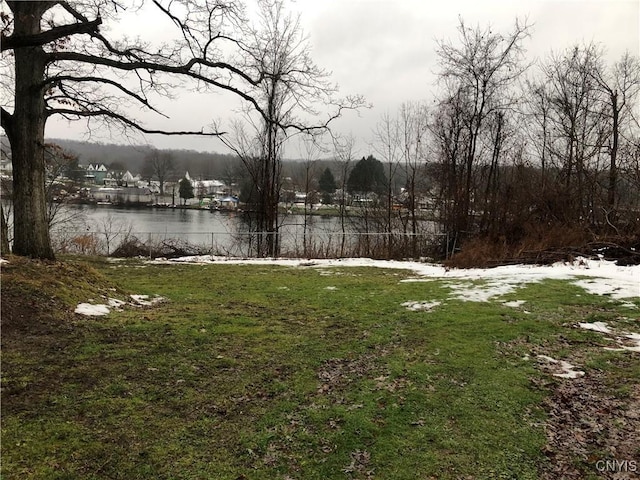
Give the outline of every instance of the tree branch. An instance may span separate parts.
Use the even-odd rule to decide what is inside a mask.
[[[133,98],[151,110],[167,118],[168,116],[159,111],[149,103],[147,99],[140,95],[128,89],[121,84],[112,80],[106,78],[90,76],[80,77],[76,77],[68,75],[62,75],[56,76],[47,79],[41,84],[45,87],[51,83],[55,84],[62,81],[85,82],[94,82],[108,84],[113,86],[125,93],[127,95]]]
[[[13,50],[17,48],[33,47],[45,45],[58,39],[69,36],[79,34],[89,34],[97,32],[98,26],[102,24],[102,19],[98,16],[95,20],[86,22],[64,25],[52,28],[49,30],[33,35],[19,35],[13,34],[9,36],[2,35],[1,40],[0,51]]]
[[[47,54],[49,62],[61,61],[78,62],[93,65],[101,65],[124,71],[146,70],[152,72],[157,71],[161,72],[188,76],[204,83],[236,94],[253,105],[255,109],[264,116],[263,112],[255,98],[233,86],[223,83],[191,70],[195,65],[199,65],[214,68],[224,69],[236,74],[252,85],[257,85],[261,80],[255,80],[237,68],[223,62],[210,62],[202,59],[194,58],[182,65],[167,65],[143,60],[129,61],[121,61],[108,58],[74,52],[59,51]]]
[[[122,115],[107,109],[91,110],[81,111],[70,109],[53,108],[46,111],[46,116],[51,116],[56,114],[80,117],[107,117],[118,121],[143,133],[150,134],[173,135],[186,135],[209,136],[220,137],[228,132],[214,132],[194,131],[169,131],[153,129],[148,129],[136,122]]]
[[[1,128],[2,127],[10,136],[10,132],[12,128],[13,122],[13,117],[4,107],[0,107]]]

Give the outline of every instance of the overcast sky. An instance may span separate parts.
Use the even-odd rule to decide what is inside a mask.
[[[577,43],[598,42],[605,46],[610,61],[617,60],[626,49],[638,56],[640,49],[640,0],[442,0],[438,1],[414,0],[294,0],[290,5],[292,10],[300,12],[303,27],[310,40],[313,57],[317,64],[332,73],[331,79],[340,85],[341,94],[363,94],[373,107],[358,114],[348,113],[334,125],[340,133],[351,134],[358,139],[358,155],[371,153],[368,145],[376,124],[384,113],[394,114],[401,103],[405,101],[432,99],[435,92],[436,40],[449,39],[456,41],[459,16],[470,26],[491,26],[493,31],[508,33],[517,18],[533,24],[532,36],[525,44],[530,59],[544,58],[552,51],[559,52]],[[203,96],[179,91],[177,98],[160,107],[171,118],[168,123],[152,116],[146,119],[146,126],[185,129],[197,129],[210,123],[212,118],[227,119],[235,105],[222,95]],[[226,152],[220,141],[213,138],[148,136],[136,142],[153,144],[160,148],[178,148]],[[84,123],[49,119],[47,137],[85,139]],[[90,140],[126,144],[126,139],[101,136]],[[159,34],[159,29],[145,18],[144,24],[150,25],[148,35]],[[297,156],[293,148],[289,148],[286,156]]]

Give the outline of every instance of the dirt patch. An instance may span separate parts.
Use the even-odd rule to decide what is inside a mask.
[[[377,371],[376,360],[379,355],[371,354],[365,354],[352,359],[347,359],[335,358],[325,361],[318,371],[317,374],[320,383],[316,392],[320,394],[330,394],[334,392],[344,390],[352,382],[362,378],[375,376],[372,372]]]
[[[545,403],[549,418],[546,427],[547,440],[546,453],[549,463],[541,478],[551,480],[559,479],[584,479],[590,476],[615,480],[640,478],[640,385],[633,385],[627,398],[619,398],[607,393],[604,385],[611,381],[602,372],[591,372],[584,377],[560,382]]]

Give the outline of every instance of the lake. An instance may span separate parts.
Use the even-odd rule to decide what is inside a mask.
[[[255,256],[256,233],[252,232],[246,214],[239,212],[211,211],[204,209],[188,209],[155,207],[137,208],[115,207],[111,205],[63,205],[55,216],[56,220],[51,229],[54,248],[60,252],[110,254],[125,240],[134,237],[149,248],[147,254],[151,255],[151,246],[167,245],[170,250],[177,245],[187,252],[234,256]],[[305,215],[287,214],[280,217],[279,243],[283,255],[306,257],[364,256],[415,257],[426,255],[442,238],[437,232],[435,223],[426,221],[421,222],[419,235],[414,236],[403,233],[401,228],[394,229],[393,235],[378,232],[384,230],[384,225],[372,218],[348,217],[343,235],[340,218],[335,216],[307,215],[305,224]]]
[[[52,228],[52,238],[59,244],[80,236],[92,235],[109,243],[108,248],[110,252],[129,234],[146,243],[152,243],[176,241],[189,243],[217,253],[231,255],[249,255],[248,249],[252,234],[245,214],[236,212],[212,211],[204,209],[159,208],[119,208],[107,205],[71,205],[62,207],[59,217],[62,221]],[[282,249],[298,251],[308,246],[312,238],[315,243],[321,242],[326,245],[334,235],[340,234],[341,230],[339,218],[331,216],[306,216],[307,226],[305,230],[305,215],[288,214],[281,217],[280,237]]]

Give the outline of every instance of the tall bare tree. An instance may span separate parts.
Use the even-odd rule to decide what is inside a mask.
[[[559,202],[557,209],[561,220],[567,222],[575,222],[594,212],[593,206],[597,192],[595,181],[599,172],[603,168],[599,165],[602,148],[606,141],[607,131],[607,123],[602,93],[598,88],[596,77],[601,66],[602,51],[596,44],[590,44],[582,46],[577,45],[560,53],[553,53],[541,67],[545,91],[547,108],[546,114],[549,124],[547,131],[548,139],[544,141],[548,146],[549,159],[560,176],[557,187]]]
[[[374,147],[386,165],[387,173],[386,200],[383,204],[385,208],[385,223],[384,230],[387,235],[384,236],[385,244],[385,249],[389,258],[391,258],[393,247],[394,237],[390,234],[394,231],[393,222],[394,184],[398,175],[401,165],[402,153],[401,146],[399,142],[399,129],[400,125],[398,119],[393,117],[387,112],[382,115],[374,130]]]
[[[336,167],[338,172],[337,185],[337,200],[341,234],[340,239],[340,249],[339,254],[342,258],[346,253],[347,241],[347,231],[348,203],[347,183],[352,166],[352,162],[355,156],[355,138],[351,135],[342,137],[336,136],[333,137]]]
[[[454,203],[455,215],[451,229],[456,237],[470,229],[474,180],[474,166],[478,163],[480,155],[480,139],[486,129],[488,119],[499,111],[513,106],[517,99],[510,92],[511,87],[528,66],[523,63],[523,40],[530,35],[530,27],[516,20],[513,29],[507,34],[496,33],[489,28],[470,28],[460,19],[458,44],[448,40],[438,42],[437,54],[440,66],[439,79],[446,92],[438,116],[440,124],[436,129],[441,141],[446,140],[444,155],[449,157],[455,170],[450,177],[455,196],[448,199]],[[446,115],[455,115],[447,120]]]
[[[624,139],[624,135],[629,134],[632,123],[632,110],[636,103],[640,89],[640,59],[626,52],[613,66],[610,70],[601,65],[591,73],[595,78],[598,87],[603,93],[605,106],[604,115],[609,121],[609,126],[607,147],[609,155],[609,170],[607,192],[607,209],[612,210],[616,208],[620,144]]]
[[[240,134],[234,139],[223,138],[226,144],[242,158],[251,173],[259,199],[256,228],[265,235],[258,237],[258,255],[273,255],[278,253],[278,204],[281,185],[281,158],[285,142],[292,134],[303,133],[311,135],[325,133],[333,121],[341,116],[344,110],[361,108],[365,101],[359,96],[337,98],[338,87],[330,82],[328,72],[316,65],[311,56],[310,46],[300,24],[300,18],[286,12],[284,0],[258,0],[259,12],[259,21],[257,25],[250,25],[242,51],[242,69],[260,80],[252,85],[251,96],[257,101],[246,113],[246,119],[253,129],[255,138],[252,148],[246,148],[250,143],[246,137],[246,128],[235,128]]]
[[[56,114],[71,119],[102,120],[106,126],[117,125],[146,133],[216,135],[221,132],[198,129],[170,131],[147,127],[128,113],[127,107],[134,105],[159,114],[151,102],[151,94],[170,95],[176,82],[185,79],[197,81],[200,87],[226,90],[238,95],[260,112],[261,107],[248,91],[262,80],[252,76],[230,62],[221,47],[237,52],[240,45],[236,33],[244,21],[242,8],[233,0],[191,0],[171,1],[155,0],[150,3],[173,24],[175,41],[170,44],[155,45],[108,37],[99,29],[103,23],[116,21],[123,5],[114,0],[101,0],[73,3],[60,0],[27,2],[2,0],[2,50],[4,63],[12,68],[14,76],[13,104],[1,106],[1,124],[11,145],[14,174],[14,253],[43,258],[54,258],[47,226],[45,204],[44,131],[47,120]]]
[[[401,105],[399,112],[399,124],[400,142],[406,178],[406,184],[405,188],[407,200],[406,204],[408,209],[411,228],[413,255],[417,256],[418,215],[417,200],[419,193],[426,194],[424,189],[425,185],[421,183],[427,159],[428,127],[429,117],[426,103],[420,102],[406,102]]]
[[[173,154],[169,152],[162,152],[154,148],[152,148],[150,152],[145,156],[145,170],[149,171],[158,180],[159,184],[160,196],[164,196],[164,185],[167,180],[175,171],[175,163]]]

